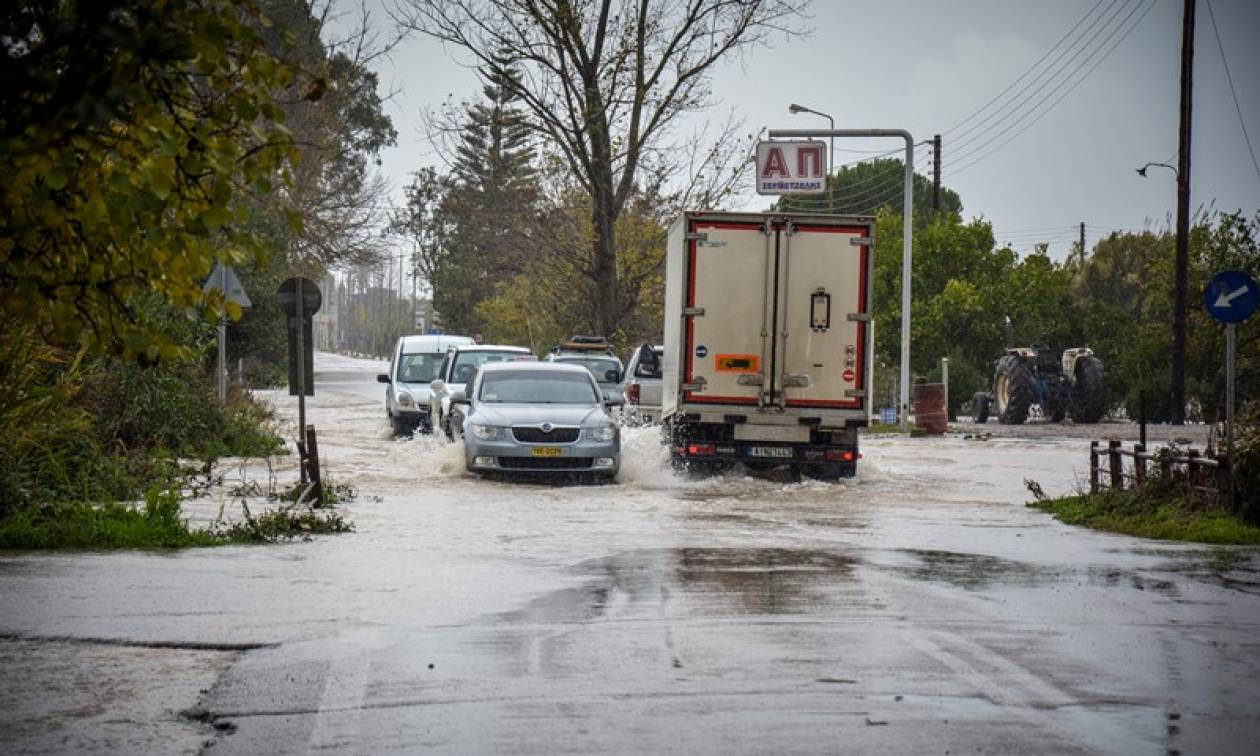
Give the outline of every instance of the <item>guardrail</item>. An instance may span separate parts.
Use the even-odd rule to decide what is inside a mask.
[[[1141,442],[1125,449],[1121,441],[1112,439],[1107,441],[1104,447],[1100,441],[1090,441],[1090,492],[1096,493],[1104,489],[1119,490],[1143,486],[1150,480],[1157,466],[1159,479],[1182,487],[1194,496],[1201,505],[1234,508],[1232,493],[1230,459],[1225,455],[1209,456],[1193,448],[1181,450],[1173,446],[1150,452]],[[1131,460],[1126,467],[1125,459]]]

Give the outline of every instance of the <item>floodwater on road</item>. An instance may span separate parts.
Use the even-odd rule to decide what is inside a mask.
[[[1260,577],[1254,550],[1168,544],[1071,528],[1024,506],[1028,478],[1054,496],[1080,487],[1089,441],[1037,432],[1030,437],[865,437],[858,478],[834,484],[749,476],[740,471],[696,481],[672,473],[656,429],[626,429],[619,481],[607,487],[485,481],[464,473],[459,446],[428,436],[394,441],[385,422],[379,363],[320,353],[308,421],[317,427],[324,474],[358,488],[359,498],[343,507],[357,531],[302,543],[161,553],[31,554],[0,556],[0,740],[17,752],[400,753],[417,752],[650,753],[1251,753],[1260,730]],[[267,477],[265,465],[227,466],[225,484],[189,506],[199,520],[236,512],[238,476]],[[266,391],[293,435],[296,399]],[[291,456],[272,470],[283,484],[297,476]]]

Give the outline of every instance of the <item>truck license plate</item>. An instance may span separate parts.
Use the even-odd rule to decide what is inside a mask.
[[[534,457],[559,457],[562,455],[562,451],[560,447],[539,446],[533,448],[532,453]]]
[[[754,457],[783,458],[793,458],[794,454],[792,449],[788,447],[760,446],[750,446],[747,451],[748,455]]]

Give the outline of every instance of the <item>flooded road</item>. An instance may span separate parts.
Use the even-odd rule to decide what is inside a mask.
[[[360,491],[345,508],[357,532],[298,544],[153,553],[5,555],[0,563],[0,738],[18,752],[438,753],[1252,753],[1260,732],[1260,576],[1255,551],[1181,546],[1069,528],[1025,506],[1027,478],[1054,495],[1074,490],[1086,468],[1088,440],[1047,436],[994,439],[867,437],[858,479],[836,484],[751,478],[738,471],[710,480],[686,480],[671,473],[656,430],[627,430],[620,479],[612,486],[551,486],[478,480],[463,473],[460,449],[431,437],[396,442],[388,435],[377,363],[321,354],[308,419],[318,428],[324,472]],[[199,519],[234,510],[231,482],[189,507]],[[265,393],[286,416],[297,414],[292,398]],[[295,477],[291,457],[274,468],[283,481]],[[244,475],[266,475],[256,463]]]

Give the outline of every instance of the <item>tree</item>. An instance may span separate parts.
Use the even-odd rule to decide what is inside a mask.
[[[304,87],[286,92],[280,102],[300,158],[293,169],[291,184],[267,196],[263,212],[279,218],[289,215],[302,218],[301,229],[272,226],[292,268],[318,279],[328,268],[374,261],[386,250],[386,241],[379,230],[387,221],[388,185],[375,169],[382,149],[395,143],[396,131],[384,110],[377,76],[368,66],[391,50],[397,39],[380,40],[372,34],[366,8],[345,38],[331,38],[328,22],[337,0],[262,0],[270,24],[262,29],[271,50],[298,71]]]
[[[263,195],[284,182],[295,150],[274,95],[295,82],[295,72],[275,56],[256,32],[250,5],[226,0],[168,0],[157,13],[151,0],[111,0],[54,3],[22,0],[0,12],[0,156],[7,168],[6,187],[0,198],[0,291],[5,314],[34,327],[42,339],[53,345],[87,344],[148,362],[181,350],[138,302],[151,294],[178,308],[202,303],[201,285],[216,257],[233,263],[264,255],[269,241],[250,224],[243,197]]]
[[[613,0],[406,0],[400,13],[402,24],[465,50],[482,65],[490,65],[498,55],[522,70],[514,92],[531,116],[531,125],[549,144],[588,197],[593,234],[588,242],[594,285],[590,326],[611,334],[625,311],[619,281],[616,222],[634,193],[642,169],[658,158],[679,115],[705,108],[710,102],[708,84],[712,66],[728,55],[767,41],[771,32],[784,27],[800,11],[802,0],[694,0],[689,3]]]

